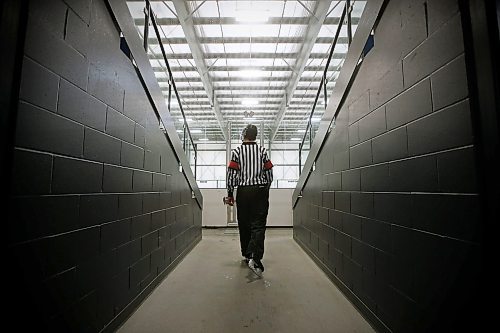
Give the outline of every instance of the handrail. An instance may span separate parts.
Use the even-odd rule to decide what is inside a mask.
[[[340,110],[351,83],[355,76],[359,60],[363,54],[364,48],[369,37],[376,23],[384,4],[388,0],[372,0],[367,2],[359,22],[358,27],[351,43],[343,65],[341,69],[334,88],[329,100],[330,102],[326,109],[321,121],[303,169],[292,197],[292,205],[294,208],[301,195],[302,190],[310,174],[315,161],[326,139],[331,125]]]
[[[184,126],[183,124],[184,131],[188,130],[187,131],[188,136],[195,153],[195,161],[196,159],[197,151],[188,125],[186,119],[184,111],[179,95],[166,54],[163,43],[160,43],[162,39],[158,28],[156,15],[152,9],[151,10],[150,0],[146,0],[146,5],[145,22],[150,21],[154,29],[161,51],[164,60],[166,65],[169,77],[169,92],[171,91],[171,87],[173,87],[176,98],[184,121]],[[149,31],[149,26],[145,24],[144,31],[144,35],[145,45],[147,48],[147,41],[146,36],[149,35],[145,32]],[[185,137],[185,132],[184,134],[183,143],[183,148],[186,152]],[[169,107],[170,105],[170,92],[169,94]]]
[[[200,191],[181,142],[174,125],[174,121],[167,107],[163,94],[144,48],[143,43],[137,33],[135,25],[125,1],[119,0],[107,0],[111,14],[126,41],[136,65],[137,72],[157,117],[164,127],[164,132],[168,141],[169,141],[182,169],[200,208],[203,208],[203,197]]]
[[[348,9],[349,2],[347,0],[342,13],[337,28],[334,39],[332,42],[331,47],[325,68],[323,72],[322,78],[319,85],[311,112],[308,118],[308,123],[303,137],[299,146],[299,156],[301,156],[304,143],[308,134],[309,136],[309,140],[312,141],[312,118],[322,89],[324,90],[325,108],[327,107],[327,89],[326,91],[327,82],[326,77],[331,59],[333,55],[340,33],[345,16]],[[302,168],[301,162],[301,158],[299,158],[299,175],[301,174]],[[348,23],[350,25],[350,19]]]

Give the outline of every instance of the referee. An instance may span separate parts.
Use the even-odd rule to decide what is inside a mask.
[[[261,261],[264,253],[264,245],[265,233],[269,204],[269,190],[273,177],[272,169],[273,165],[268,157],[266,149],[260,146],[255,142],[257,135],[257,126],[249,124],[245,127],[242,133],[242,144],[233,150],[231,160],[228,166],[227,177],[228,203],[233,206],[234,202],[233,193],[235,187],[238,187],[236,200],[237,208],[237,215],[240,239],[241,251],[250,269],[261,278],[264,267]]]

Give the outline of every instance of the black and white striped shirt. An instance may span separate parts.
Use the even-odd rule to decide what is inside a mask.
[[[273,177],[272,169],[273,165],[268,157],[266,149],[260,146],[255,142],[243,142],[242,145],[233,150],[231,160],[228,166],[227,177],[227,182],[228,196],[232,196],[235,187],[240,186],[258,185],[271,184]]]

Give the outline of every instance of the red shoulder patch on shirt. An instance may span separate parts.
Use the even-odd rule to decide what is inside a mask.
[[[273,166],[272,162],[269,159],[268,161],[264,163],[264,169],[267,170],[271,169]]]
[[[239,163],[238,163],[234,161],[230,161],[230,164],[229,162],[228,168],[238,170],[240,169],[240,167]]]

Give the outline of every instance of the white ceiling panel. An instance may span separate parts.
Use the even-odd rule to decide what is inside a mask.
[[[296,1],[292,0],[256,1],[207,0],[203,1],[180,1],[175,4],[171,1],[152,1],[152,8],[160,25],[160,32],[167,56],[186,116],[192,119],[187,125],[193,129],[203,129],[201,134],[192,133],[196,140],[206,135],[211,140],[222,140],[221,122],[216,119],[217,109],[222,118],[222,123],[232,121],[234,131],[239,132],[244,124],[251,122],[266,122],[266,138],[277,128],[275,140],[288,140],[292,137],[302,138],[327,60],[333,37],[337,29],[337,23],[345,6],[345,1]],[[327,89],[330,96],[348,47],[346,43],[347,31],[345,23],[341,30],[342,42],[336,45],[333,58],[326,73],[328,80]],[[165,97],[168,93],[166,65],[157,42],[152,42],[149,46],[150,61]],[[144,2],[130,1],[128,5],[141,37],[144,30]],[[352,12],[353,21],[357,23],[367,1],[354,1]],[[314,116],[320,117],[324,110],[324,98],[322,89]],[[186,6],[180,21],[176,10],[180,5]],[[156,40],[154,29],[149,27],[150,40]],[[182,118],[177,106],[172,112],[178,119]],[[216,101],[214,107],[209,104],[213,93]],[[327,24],[318,21],[318,17],[326,17]],[[256,101],[257,105],[247,105],[249,100]],[[175,124],[181,129],[183,122],[179,120]],[[251,110],[254,117],[247,118]],[[353,24],[352,28],[353,34],[357,26]],[[195,64],[202,64],[199,71]],[[171,103],[175,107],[176,97]],[[317,37],[323,38],[315,43]]]

